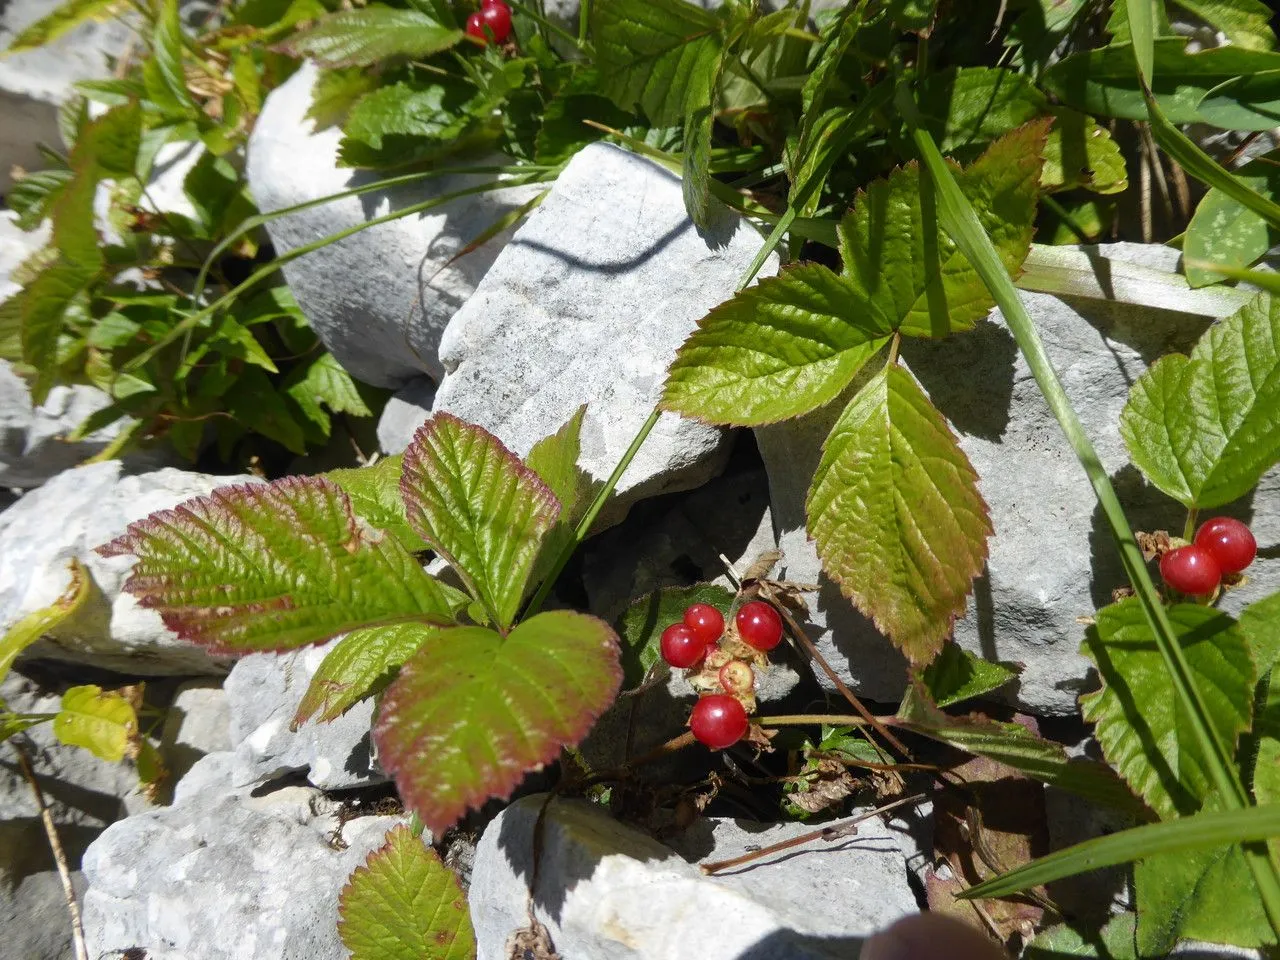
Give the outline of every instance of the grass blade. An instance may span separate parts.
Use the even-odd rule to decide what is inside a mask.
[[[1231,845],[1243,841],[1261,841],[1280,834],[1280,804],[1236,810],[1205,812],[1170,821],[1140,826],[1086,841],[1037,860],[972,887],[958,895],[962,900],[1004,896],[1067,877],[1160,854]]]

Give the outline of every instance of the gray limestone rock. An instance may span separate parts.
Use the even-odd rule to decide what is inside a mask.
[[[141,947],[150,960],[337,960],[347,957],[336,931],[338,896],[350,873],[379,845],[398,817],[364,817],[340,825],[334,814],[336,803],[310,787],[286,787],[257,797],[249,790],[229,790],[233,756],[218,752],[202,759],[179,785],[173,806],[124,819],[105,831],[85,853],[84,870],[89,886],[84,901],[84,928],[91,957]]]
[[[161,751],[171,778],[179,781],[199,759],[208,754],[232,750],[229,698],[221,683],[210,679],[184,681],[176,690],[166,714],[161,734]]]
[[[439,353],[446,370],[434,406],[491,430],[519,455],[561,427],[583,403],[587,405],[579,466],[601,480],[611,473],[658,400],[666,370],[679,346],[709,309],[729,297],[763,241],[753,226],[723,207],[709,231],[698,231],[685,212],[679,178],[651,161],[602,143],[583,148],[570,162],[545,200],[528,218],[445,332]],[[618,484],[615,514],[639,498],[700,485],[720,470],[726,450],[722,431],[665,413]],[[763,272],[774,273],[777,262],[771,258]]]
[[[410,382],[388,400],[380,416],[377,427],[377,436],[380,451],[389,455],[403,452],[412,440],[414,433],[429,417],[436,393],[436,386],[429,378],[423,377]]]
[[[128,523],[224,485],[257,481],[249,476],[212,476],[169,468],[139,475],[126,474],[120,461],[108,461],[63,471],[38,489],[29,492],[0,515],[0,630],[6,629],[18,619],[55,601],[69,585],[68,562],[75,557],[85,565],[96,588],[80,611],[28,650],[28,655],[80,662],[136,675],[196,675],[222,672],[224,663],[168,631],[155,611],[140,608],[131,595],[120,592],[134,562],[132,557],[101,558],[93,550],[123,533]]]
[[[774,859],[752,869],[704,877],[693,862],[725,858],[811,830],[803,824],[769,825],[743,821],[703,820],[673,842],[676,851],[581,801],[556,801],[548,810],[534,908],[564,960],[740,960],[832,960],[855,955],[864,936],[918,909],[909,885],[902,837],[873,819],[854,838]],[[478,846],[469,897],[480,960],[504,958],[507,938],[527,922],[526,907],[531,870],[533,825],[544,798],[535,796],[514,803],[486,828]]]
[[[234,667],[224,683],[230,712],[231,740],[234,757],[232,776],[236,787],[254,785],[294,771],[305,771],[311,783],[323,789],[337,789],[365,785],[386,779],[374,764],[370,735],[374,701],[365,700],[331,723],[309,721],[290,731],[291,720],[325,654],[339,641],[334,640],[322,645],[310,646],[289,654],[262,653],[244,657]]]
[[[286,265],[283,270],[292,292],[315,330],[351,375],[374,385],[395,388],[424,373],[436,379],[443,373],[436,352],[445,323],[470,295],[502,247],[507,235],[498,236],[450,265],[449,260],[501,218],[536,195],[538,187],[521,187],[458,198],[442,206],[367,229]],[[249,186],[259,210],[270,212],[372,183],[383,175],[339,167],[336,158],[342,130],[334,125],[318,130],[307,115],[318,70],[308,62],[267,98],[250,140],[247,167]],[[266,227],[279,254],[402,208],[492,180],[492,175],[470,174],[439,178],[335,201],[270,222]]]
[[[902,358],[953,426],[978,475],[995,527],[986,574],[978,580],[966,614],[956,625],[956,638],[964,647],[989,659],[1022,663],[1024,670],[1010,697],[1020,708],[1039,714],[1075,713],[1077,695],[1087,687],[1090,664],[1078,651],[1084,629],[1079,620],[1110,602],[1112,590],[1126,582],[1090,485],[997,311],[971,332],[939,342],[907,341]],[[1129,460],[1117,426],[1130,384],[1163,352],[1188,350],[1209,323],[1203,317],[1025,292],[1021,294],[1071,400],[1112,479],[1134,529],[1180,531],[1184,514],[1178,504],[1146,485]],[[892,701],[902,693],[905,677],[904,660],[821,572],[816,552],[805,531],[804,496],[838,404],[805,417],[757,430],[757,438],[769,472],[773,516],[790,579],[822,582],[810,631],[824,654],[865,696]],[[1280,471],[1272,471],[1249,500],[1217,511],[1248,519],[1261,545],[1280,543]],[[1231,613],[1280,587],[1280,558],[1262,556],[1250,571],[1250,583],[1226,596],[1221,607]],[[1120,244],[1098,248],[1101,256],[1168,270],[1176,265],[1179,253],[1168,248]]]

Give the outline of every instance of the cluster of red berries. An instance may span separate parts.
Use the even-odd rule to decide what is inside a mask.
[[[1196,532],[1192,543],[1166,552],[1160,559],[1160,571],[1163,579],[1171,587],[1185,594],[1198,596],[1210,594],[1217,590],[1224,576],[1240,573],[1250,565],[1256,556],[1257,546],[1254,536],[1245,524],[1232,518],[1216,517],[1202,524]]]
[[[725,692],[711,692],[700,697],[691,714],[690,726],[695,738],[712,749],[725,749],[742,739],[749,730],[749,714],[744,700],[754,704],[754,673],[749,663],[719,645],[725,631],[724,617],[714,606],[697,602],[686,609],[682,621],[666,628],[661,637],[660,648],[663,659],[674,668],[692,670],[701,667],[704,672],[713,672],[715,687]],[[777,647],[783,636],[782,620],[774,607],[764,601],[751,600],[736,612],[734,623],[738,640],[752,651],[764,652]]]
[[[492,41],[501,44],[507,40],[512,31],[512,17],[510,7],[501,0],[482,0],[481,10],[469,16],[466,23],[466,33],[486,44]]]

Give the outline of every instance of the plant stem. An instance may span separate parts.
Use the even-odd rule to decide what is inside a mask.
[[[17,742],[11,742],[24,777],[30,786],[38,805],[41,819],[60,879],[67,909],[71,920],[73,948],[76,960],[88,960],[88,954],[79,907],[77,901],[66,856],[54,822],[45,800],[43,792],[35,775],[26,752]]]
[[[898,86],[896,102],[911,129],[920,157],[936,188],[939,218],[949,235],[975,268],[996,301],[1053,414],[1087,474],[1118,547],[1126,571],[1165,664],[1177,698],[1185,712],[1213,784],[1228,808],[1239,809],[1250,806],[1250,798],[1237,774],[1230,752],[1214,731],[1204,697],[1196,685],[1188,662],[1109,478],[1072,405],[1030,317],[973,208],[960,189],[927,130],[923,130],[911,90],[904,82]],[[1245,846],[1245,853],[1273,928],[1280,936],[1280,877],[1264,845]]]
[[[833,841],[857,834],[857,825],[899,807],[920,802],[929,798],[928,794],[922,793],[906,797],[858,815],[843,824],[832,825],[746,853],[731,859],[700,865],[701,873],[708,875],[743,864],[817,840]]]
[[[591,7],[591,0],[581,0],[579,14],[579,26],[578,45],[581,49],[586,45],[590,19]]]
[[[1196,523],[1198,515],[1198,508],[1192,507],[1188,509],[1183,531],[1183,538],[1190,543],[1194,538]]]
[[[525,610],[524,617],[527,618],[538,612],[569,559],[586,537],[601,509],[661,416],[661,412],[656,406],[649,417],[641,427],[605,484],[598,492],[575,529],[573,536],[564,546]]]
[[[831,726],[872,726],[876,721],[861,716],[849,715],[803,714],[799,715],[786,715],[768,716],[755,718],[756,722],[762,726],[824,725]],[[895,718],[876,718],[881,722]]]

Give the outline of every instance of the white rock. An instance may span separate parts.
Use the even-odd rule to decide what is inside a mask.
[[[267,653],[246,656],[235,665],[225,683],[230,708],[231,740],[234,751],[233,781],[237,787],[257,784],[293,771],[307,771],[310,782],[320,788],[335,789],[364,785],[386,779],[373,763],[370,735],[374,701],[365,700],[331,723],[309,721],[299,726],[296,732],[290,730],[291,720],[325,654],[339,641],[335,641],[282,655]]]
[[[199,759],[208,754],[230,751],[233,745],[231,739],[229,698],[221,684],[213,680],[204,679],[183,682],[177,689],[166,713],[161,736],[161,749],[170,777],[176,780],[181,779]]]
[[[948,416],[977,472],[994,524],[987,575],[979,580],[966,616],[956,624],[956,638],[963,646],[990,659],[1019,662],[1025,667],[1011,700],[1022,709],[1041,714],[1073,714],[1091,666],[1078,651],[1084,629],[1078,620],[1110,602],[1112,590],[1126,582],[1091,487],[997,311],[974,331],[936,343],[904,342],[903,357],[934,402]],[[1044,294],[1021,294],[1070,398],[1118,491],[1133,529],[1181,531],[1184,513],[1177,503],[1145,485],[1129,461],[1117,424],[1130,386],[1155,358],[1173,349],[1188,350],[1209,322],[1198,317],[1084,300],[1070,302]],[[892,701],[903,691],[904,661],[821,573],[816,553],[804,530],[804,497],[830,423],[840,410],[834,407],[756,432],[770,477],[772,510],[790,579],[823,582],[811,630],[825,656],[868,697]],[[1236,513],[1249,520],[1260,545],[1280,543],[1280,470],[1266,476],[1252,500],[1213,512]],[[1250,583],[1226,596],[1221,607],[1231,613],[1280,587],[1280,558],[1262,556],[1249,571]],[[1103,256],[1171,270],[1179,254],[1170,248],[1117,244],[1098,248]]]
[[[174,806],[124,819],[105,831],[84,855],[84,870],[90,886],[84,900],[84,928],[90,956],[140,947],[153,960],[342,960],[348,955],[338,939],[336,927],[338,896],[350,873],[379,845],[398,817],[366,817],[347,822],[336,835],[335,804],[312,788],[289,787],[255,798],[247,790],[227,791],[232,758],[226,753],[205,756],[179,786]]]
[[[492,431],[521,457],[541,438],[556,432],[584,402],[587,406],[579,466],[597,478],[607,478],[656,404],[674,352],[709,309],[729,297],[763,241],[753,226],[723,207],[710,231],[699,232],[685,213],[679,178],[654,163],[605,144],[592,144],[572,158],[548,197],[523,225],[445,332],[439,354],[447,370],[434,406]],[[619,483],[614,513],[640,497],[701,485],[721,468],[726,447],[719,430],[665,413]],[[776,260],[770,259],[762,272],[776,272]]]
[[[297,301],[320,337],[353,376],[375,385],[395,388],[424,373],[438,379],[442,372],[436,353],[446,322],[472,292],[504,244],[507,235],[496,237],[451,265],[445,263],[507,213],[531,199],[539,188],[525,187],[473,195],[363,231],[284,266],[284,274]],[[256,123],[249,145],[247,171],[249,187],[260,211],[268,212],[342,192],[380,179],[383,175],[337,167],[337,153],[342,134],[338,126],[319,130],[304,116],[310,107],[317,69],[305,63],[289,80],[270,94]],[[445,177],[337,201],[269,222],[266,227],[279,254],[407,206],[489,181],[493,176],[477,174]]]
[[[873,819],[848,840],[765,861],[761,865],[708,877],[670,848],[614,820],[588,802],[556,801],[547,813],[535,903],[537,918],[545,923],[563,960],[727,960],[750,956],[762,960],[801,960],[855,955],[862,937],[917,909],[898,836]],[[478,846],[469,897],[480,960],[505,958],[504,946],[511,933],[527,923],[526,907],[532,862],[532,828],[544,798],[536,795],[513,804],[487,827]],[[692,859],[721,859],[813,829],[801,824],[769,826],[742,821],[708,821],[697,825],[676,844]]]
[[[388,400],[380,416],[377,427],[377,436],[380,450],[385,454],[396,454],[404,451],[412,440],[414,433],[430,416],[436,393],[436,386],[429,378],[421,377],[410,382]]]
[[[181,640],[164,627],[157,612],[140,608],[131,596],[120,591],[134,563],[133,557],[100,558],[93,550],[123,533],[128,523],[224,485],[256,481],[248,476],[212,476],[169,468],[140,475],[125,475],[120,461],[108,461],[67,470],[25,496],[0,515],[0,631],[24,616],[54,602],[69,585],[68,561],[74,557],[85,565],[96,587],[81,611],[31,648],[28,655],[76,661],[138,675],[221,673],[223,661],[211,658],[203,649]]]

